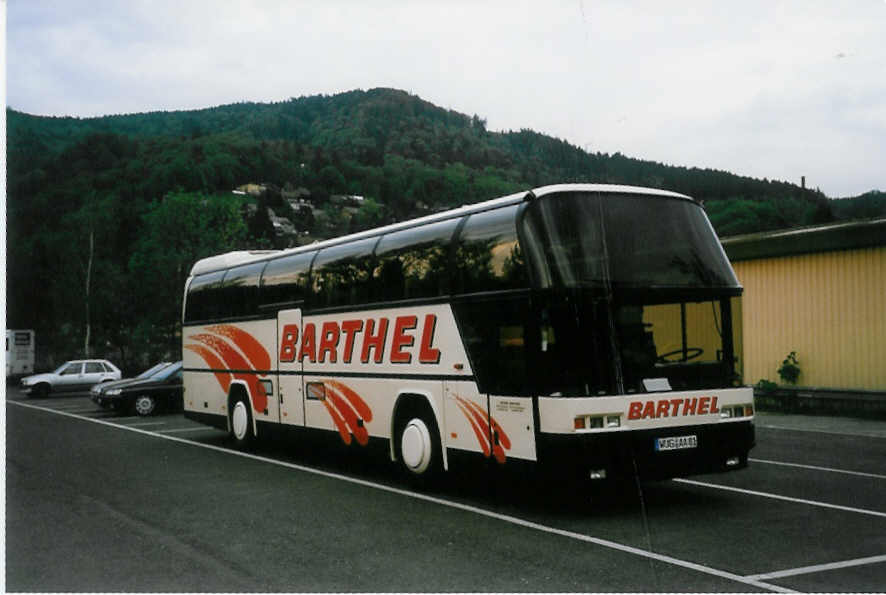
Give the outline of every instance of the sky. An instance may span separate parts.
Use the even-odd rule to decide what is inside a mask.
[[[6,0],[6,101],[11,108],[33,114],[83,117],[151,111],[197,109],[242,101],[271,102],[302,96],[381,87],[400,88],[439,106],[486,119],[488,130],[503,131],[527,128],[562,139],[591,152],[616,153],[676,165],[727,170],[742,175],[807,184],[833,198],[886,189],[886,0],[615,1],[599,0],[540,1],[392,0]]]

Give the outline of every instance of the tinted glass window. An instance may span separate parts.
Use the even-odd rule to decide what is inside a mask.
[[[702,209],[689,200],[639,195],[598,195],[582,193],[563,193],[532,202],[522,224],[534,286],[600,287],[609,279],[615,288],[675,288],[738,287],[738,282]]]
[[[103,367],[100,363],[93,362],[89,362],[85,364],[85,373],[102,373],[105,371]]]
[[[739,285],[716,236],[702,209],[690,201],[630,196],[602,196],[602,202],[605,224],[607,248],[610,260],[610,274],[614,284],[629,287],[734,287]]]
[[[544,288],[555,286],[576,287],[594,287],[603,285],[605,263],[599,201],[599,197],[592,195],[562,195],[552,198],[545,198],[533,202],[523,220],[527,259],[532,270],[534,286]]]
[[[320,251],[312,269],[311,280],[313,288],[312,303],[314,307],[329,307],[364,304],[374,300],[372,278],[373,264],[372,251],[378,238],[369,238],[324,249]]]
[[[476,300],[458,303],[454,308],[462,335],[480,391],[485,393],[503,395],[529,394],[531,390],[527,373],[528,318],[530,311],[527,297],[516,298]]]
[[[738,301],[725,298],[713,301],[645,304],[624,304],[615,308],[614,317],[626,392],[645,392],[644,379],[667,378],[669,386],[674,390],[694,390],[727,386],[731,386],[736,376],[736,352],[734,345],[741,340],[735,336],[731,306]]]
[[[381,299],[392,300],[432,297],[449,294],[449,244],[459,220],[454,219],[391,233],[384,235],[376,249],[377,264],[375,274]]]
[[[259,277],[266,263],[262,262],[235,267],[229,270],[224,278],[220,299],[223,303],[224,315],[228,317],[239,317],[257,314],[259,285]]]
[[[304,301],[308,287],[308,281],[311,262],[316,252],[308,252],[293,255],[269,261],[261,278],[260,300],[262,304],[280,304]]]
[[[208,320],[219,317],[221,309],[221,300],[218,299],[225,271],[219,271],[197,276],[192,281],[188,290],[185,311],[185,322]]]
[[[537,298],[536,308],[539,327],[538,343],[531,358],[538,392],[543,395],[587,397],[613,393],[616,387],[611,363],[609,341],[608,305],[605,299],[594,299],[586,294],[579,294],[567,300],[555,295],[542,295]]]
[[[455,278],[458,290],[468,293],[529,287],[523,253],[517,240],[516,221],[519,204],[509,207],[478,213],[470,216],[460,234],[455,252]]]

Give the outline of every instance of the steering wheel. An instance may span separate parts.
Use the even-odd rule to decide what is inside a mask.
[[[702,355],[704,351],[702,348],[696,347],[690,347],[685,349],[686,354],[683,358],[684,349],[680,349],[674,350],[657,356],[657,363],[675,363],[688,361],[696,358]],[[682,356],[678,359],[667,359],[676,355]]]

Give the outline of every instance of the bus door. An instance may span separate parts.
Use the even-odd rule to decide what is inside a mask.
[[[302,327],[302,315],[300,309],[279,311],[277,322],[277,341],[278,399],[280,411],[280,421],[283,424],[304,426],[304,410],[302,364],[297,357],[298,346],[300,337],[299,333]]]
[[[445,381],[444,385],[446,426],[444,438],[447,447],[481,453],[487,458],[491,458],[502,464],[509,458],[536,460],[536,455],[532,398],[523,396],[497,396],[480,393],[474,381]]]
[[[447,448],[482,453],[487,457],[491,456],[494,438],[490,429],[489,418],[489,400],[487,395],[479,392],[475,381],[446,380],[444,384],[445,408],[445,429],[441,427],[443,440]]]

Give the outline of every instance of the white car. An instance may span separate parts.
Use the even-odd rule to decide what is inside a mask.
[[[20,384],[22,391],[26,394],[36,396],[46,396],[52,392],[63,392],[84,391],[96,384],[120,379],[122,375],[120,370],[110,362],[106,360],[75,360],[67,362],[52,372],[28,376],[22,379]]]

